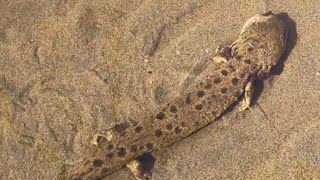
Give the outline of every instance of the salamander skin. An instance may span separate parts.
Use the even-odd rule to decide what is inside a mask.
[[[226,61],[214,67],[208,76],[182,95],[174,99],[158,109],[158,111],[140,120],[137,124],[124,123],[118,124],[108,131],[98,137],[98,144],[101,150],[93,157],[84,162],[75,172],[70,175],[69,180],[92,179],[99,179],[126,165],[145,153],[159,150],[178,141],[212,122],[226,110],[229,106],[237,101],[252,86],[248,86],[255,78],[264,79],[268,77],[272,67],[276,65],[286,46],[287,36],[287,26],[278,16],[270,13],[255,15],[247,21],[242,29],[240,34],[231,46],[226,47],[229,51],[227,57],[223,57]],[[248,107],[250,103],[250,97],[247,106]]]

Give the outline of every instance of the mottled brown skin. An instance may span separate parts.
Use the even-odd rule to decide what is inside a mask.
[[[145,153],[157,150],[176,142],[208,124],[214,120],[219,116],[242,95],[247,84],[253,79],[258,77],[263,79],[268,76],[272,67],[276,65],[286,46],[287,32],[286,25],[275,14],[267,15],[257,15],[248,20],[237,39],[231,46],[231,57],[227,57],[227,62],[219,65],[213,69],[210,75],[205,79],[192,88],[182,96],[176,98],[159,109],[159,111],[142,119],[136,124],[123,123],[117,125],[105,134],[98,136],[97,141],[100,151],[96,156],[88,160],[71,175],[68,179],[98,179],[103,177],[124,166],[131,161]]]

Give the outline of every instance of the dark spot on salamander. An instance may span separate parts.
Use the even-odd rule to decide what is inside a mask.
[[[111,150],[115,147],[114,146],[113,144],[109,144],[107,147],[107,150]]]
[[[170,112],[173,113],[177,113],[177,107],[174,105],[173,104],[170,108]]]
[[[182,128],[180,127],[176,127],[174,131],[175,131],[176,134],[178,134],[182,132]]]
[[[136,128],[134,129],[136,133],[140,133],[142,131],[142,127],[140,126],[136,126],[138,127],[134,127]]]
[[[101,167],[103,165],[103,161],[99,159],[95,159],[92,163],[94,167]]]
[[[221,93],[225,94],[226,92],[227,94],[227,88],[221,88]]]
[[[166,127],[168,130],[172,130],[173,128],[172,123],[171,125],[170,123],[166,125]]]
[[[244,63],[249,64],[251,64],[251,60],[250,59],[246,59],[245,61],[244,59]]]
[[[153,144],[151,143],[147,143],[146,146],[147,150],[150,151],[153,149]]]
[[[157,119],[161,120],[165,118],[165,114],[163,112],[159,112],[156,116],[156,120]]]
[[[130,148],[130,152],[134,153],[135,152],[139,149],[138,148],[136,145],[131,145]]]
[[[129,124],[127,123],[121,123],[116,125],[115,124],[114,129],[117,133],[121,133],[122,132],[129,127]]]
[[[97,142],[98,143],[102,141],[104,137],[100,135],[98,135],[96,140]]]
[[[239,79],[235,77],[233,78],[232,78],[231,82],[233,86],[236,86],[238,84],[239,80]]]
[[[181,126],[184,127],[186,127],[186,123],[185,122],[181,122]]]
[[[228,59],[229,58],[231,57],[231,48],[229,47],[226,47],[222,48],[222,49],[219,54],[224,57]]]
[[[98,135],[96,139],[96,143],[99,144],[104,141],[106,141],[106,138],[104,136],[100,135]]]
[[[203,109],[203,105],[201,104],[199,104],[195,106],[195,109],[198,110],[202,110]]]
[[[237,61],[238,59],[238,61],[242,59],[244,57],[242,55],[238,55],[234,58],[236,58]]]
[[[215,78],[217,79],[214,79],[214,83],[217,84],[222,82],[223,81],[219,78]]]
[[[228,74],[228,71],[224,70],[221,70],[221,74],[225,76],[229,75]]]
[[[186,102],[186,104],[190,104],[191,103],[191,99],[190,94],[188,94],[185,100]]]
[[[205,96],[205,92],[203,90],[199,90],[197,93],[197,96],[201,98],[201,97]]]
[[[110,159],[114,157],[114,153],[109,153],[106,155],[107,159]]]
[[[205,89],[209,89],[212,88],[212,84],[209,82],[208,82],[205,87]]]
[[[155,135],[158,137],[160,137],[163,133],[161,129],[157,129],[155,132]]]
[[[118,149],[118,153],[117,153],[119,157],[122,157],[126,155],[126,149],[123,147],[119,147]]]
[[[235,66],[230,65],[228,66],[231,72],[233,72],[237,70],[233,67]]]

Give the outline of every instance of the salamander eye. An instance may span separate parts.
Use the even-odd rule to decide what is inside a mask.
[[[231,48],[229,47],[223,47],[220,51],[220,53],[219,51],[220,56],[225,57],[227,59],[229,59],[231,56]]]

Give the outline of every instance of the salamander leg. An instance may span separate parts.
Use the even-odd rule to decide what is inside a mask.
[[[241,103],[241,105],[239,109],[239,111],[243,111],[247,109],[250,109],[250,105],[252,100],[253,92],[254,89],[253,84],[254,80],[252,78],[246,86],[244,92],[245,90],[244,94],[244,98]]]

